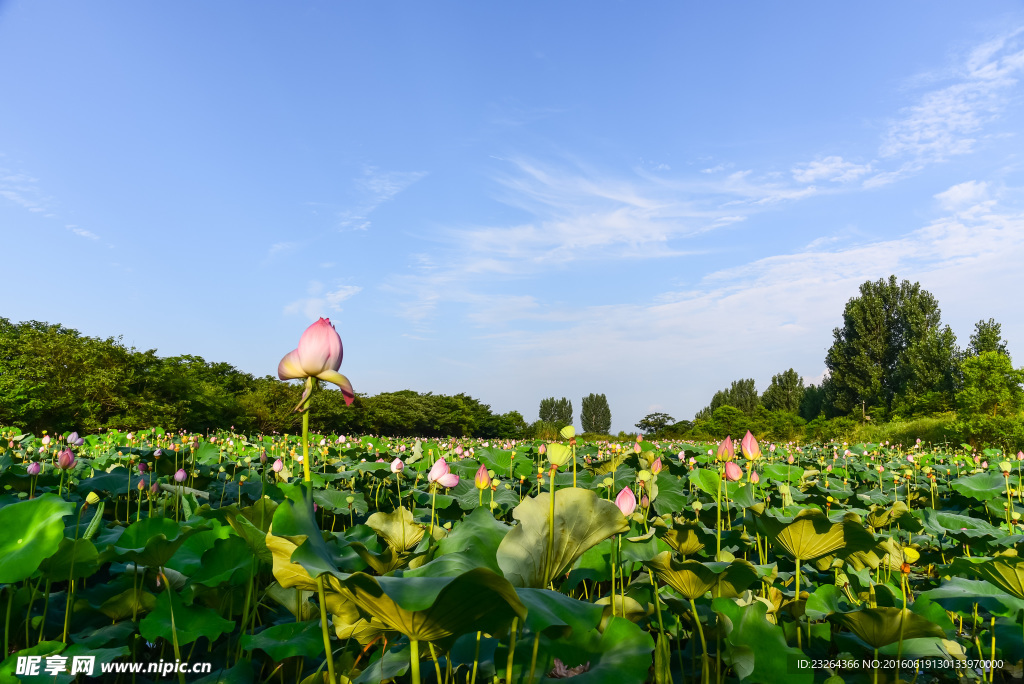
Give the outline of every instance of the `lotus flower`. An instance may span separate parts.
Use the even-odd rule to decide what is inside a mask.
[[[741,479],[742,475],[742,469],[733,461],[728,461],[725,465],[725,472],[726,478],[730,481],[737,481]]]
[[[84,443],[84,439],[80,438],[77,432],[73,432],[68,435],[67,439],[67,443],[72,446],[82,446]]]
[[[758,473],[755,471],[751,473],[750,480],[753,484],[757,484],[758,483],[760,478],[759,477]]]
[[[475,484],[476,488],[483,490],[490,487],[490,477],[485,465],[481,464],[475,475]]]
[[[41,471],[41,466],[39,462],[33,462],[28,465],[27,469],[27,473],[31,476],[37,476]]]
[[[637,506],[637,501],[635,495],[629,487],[624,487],[616,497],[615,503],[624,516],[628,517],[634,512]]]
[[[401,473],[404,469],[405,465],[403,461],[399,458],[395,458],[390,465],[390,469],[392,473]]]
[[[660,456],[654,460],[650,467],[650,472],[654,475],[660,473],[663,468],[662,460],[661,460]]]
[[[347,406],[354,402],[354,393],[350,381],[343,375],[338,372],[343,356],[342,341],[329,319],[322,318],[308,327],[301,337],[297,349],[290,352],[279,362],[278,373],[281,380],[316,378],[336,384],[341,390]],[[308,398],[312,385],[307,383],[307,389],[303,394],[300,406]]]
[[[720,444],[717,451],[717,459],[720,461],[731,461],[734,457],[735,452],[733,444],[730,436],[727,436]]]
[[[283,466],[283,461],[279,458],[274,461],[272,465],[272,470],[276,473],[282,472]]]
[[[185,469],[179,469],[174,475],[174,480],[179,483],[183,482],[187,479],[187,475]]]
[[[57,467],[63,470],[67,470],[72,468],[75,466],[76,462],[73,452],[69,449],[65,449],[59,453],[57,461]]]
[[[428,474],[428,482],[436,482],[442,486],[448,488],[456,486],[460,479],[458,475],[450,472],[450,468],[443,457],[437,460],[431,468]]]
[[[757,460],[761,457],[762,453],[757,441],[749,430],[748,430],[741,442],[741,449],[744,457],[750,460]]]
[[[144,462],[140,462],[137,467],[140,474],[147,472],[147,464]]]
[[[51,439],[49,435],[44,435],[41,440],[41,443],[45,446],[49,445]]]

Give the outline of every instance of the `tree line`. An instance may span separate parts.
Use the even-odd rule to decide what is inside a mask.
[[[1024,447],[1024,370],[1014,368],[999,323],[992,319],[978,321],[966,347],[961,349],[951,328],[943,324],[937,299],[918,284],[892,277],[863,283],[844,308],[841,325],[833,330],[833,342],[825,355],[826,375],[821,384],[805,386],[802,377],[792,368],[773,376],[765,392],[758,394],[754,378],[739,379],[717,392],[692,420],[675,422],[666,414],[650,414],[636,426],[665,436],[702,437],[743,434],[746,429],[777,440],[831,438],[855,433],[857,427],[904,422],[939,416],[935,437],[1015,448]]]
[[[32,321],[16,323],[0,317],[0,424],[37,432],[41,430],[92,432],[112,428],[123,430],[159,426],[167,429],[200,432],[216,428],[266,434],[294,432],[300,428],[300,416],[293,411],[302,389],[271,376],[257,377],[222,362],[210,362],[193,355],[158,357],[155,350],[140,351],[125,346],[119,338],[91,338],[63,325]],[[472,436],[486,438],[520,438],[530,427],[517,411],[496,415],[487,404],[465,394],[451,396],[405,390],[369,396],[358,395],[351,406],[345,406],[341,392],[326,390],[314,394],[311,428],[323,432],[413,436]]]

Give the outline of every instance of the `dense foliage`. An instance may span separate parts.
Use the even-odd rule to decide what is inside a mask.
[[[583,432],[594,434],[608,434],[611,429],[611,411],[605,395],[592,393],[582,399],[580,420]]]

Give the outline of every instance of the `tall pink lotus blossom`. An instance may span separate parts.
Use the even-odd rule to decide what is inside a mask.
[[[272,470],[276,473],[280,473],[283,469],[283,460],[279,458],[274,461],[272,465]]]
[[[390,465],[390,469],[392,473],[401,473],[404,469],[405,465],[403,461],[399,458],[395,458]]]
[[[341,339],[329,319],[322,318],[308,327],[301,337],[297,348],[286,355],[279,364],[278,375],[281,380],[316,378],[335,384],[341,389],[346,404],[350,405],[354,400],[354,393],[350,381],[338,371],[342,362],[343,352]],[[304,392],[303,401],[309,395]]]
[[[730,481],[738,481],[742,476],[742,469],[733,461],[728,461],[725,465],[725,476]]]
[[[635,510],[637,506],[637,501],[635,495],[629,487],[624,487],[615,498],[615,503],[624,516],[630,516]]]
[[[187,478],[187,474],[184,469],[180,469],[175,472],[174,476],[174,480],[179,483],[184,482]]]
[[[744,456],[749,460],[756,460],[760,458],[762,454],[761,450],[757,441],[748,429],[744,437],[741,441],[741,449]]]
[[[448,488],[456,486],[460,479],[458,475],[450,472],[450,468],[443,457],[437,460],[431,468],[428,474],[428,482],[436,482],[442,486]]]
[[[65,449],[59,453],[57,461],[57,467],[63,470],[69,470],[75,466],[76,462],[73,452],[69,449]]]
[[[750,480],[753,484],[757,484],[758,483],[760,479],[759,474],[755,471],[751,473]]]
[[[720,461],[731,461],[734,457],[735,452],[731,436],[727,436],[720,444],[717,451],[717,459]]]
[[[481,464],[475,475],[475,487],[482,490],[490,488],[491,480],[485,464]]]

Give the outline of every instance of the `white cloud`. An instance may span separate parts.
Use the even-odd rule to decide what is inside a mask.
[[[343,286],[325,294],[325,298],[328,306],[331,310],[341,311],[340,304],[351,297],[360,292],[363,288],[359,286]]]
[[[954,211],[983,201],[988,198],[988,183],[971,180],[951,187],[945,191],[934,195],[942,208],[948,211]]]
[[[871,164],[865,164],[861,165],[846,161],[841,156],[828,156],[823,159],[814,161],[792,169],[793,178],[799,183],[812,183],[822,180],[840,183],[844,183],[856,180],[872,170]]]
[[[339,214],[339,227],[350,230],[368,230],[372,224],[368,217],[374,210],[426,176],[426,172],[381,172],[375,167],[365,167],[362,177],[355,179],[355,186],[360,197],[353,207]]]
[[[320,281],[309,281],[307,288],[308,294],[312,296],[293,301],[286,305],[283,310],[286,315],[301,314],[311,320],[318,318],[331,311],[338,312],[344,311],[340,304],[363,290],[361,286],[348,285],[325,291],[325,286]]]
[[[64,226],[73,233],[81,237],[93,240],[98,240],[99,236],[95,234],[90,231],[80,228],[72,224]]]

